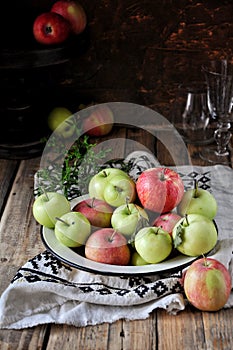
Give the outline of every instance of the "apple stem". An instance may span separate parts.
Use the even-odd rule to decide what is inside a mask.
[[[70,226],[66,221],[58,217],[55,217],[55,219],[63,223],[67,226]]]
[[[163,168],[161,172],[160,179],[162,181],[166,180],[165,179],[165,168]]]
[[[44,187],[42,187],[42,190],[46,197],[47,201],[49,201],[48,193],[46,191]]]
[[[112,242],[113,240],[113,238],[117,231],[115,229],[109,239],[109,242]]]
[[[208,265],[207,259],[205,255],[203,254],[202,253],[204,261],[204,266],[207,267]]]
[[[188,226],[189,226],[188,216],[189,215],[185,214],[185,219]]]
[[[126,200],[126,204],[128,211],[129,215],[131,212],[129,206],[129,201],[130,199],[127,195]]]
[[[94,208],[94,205],[95,197],[93,197],[91,203],[91,207]]]
[[[195,178],[194,183],[194,198],[195,198],[199,197],[197,196],[198,188],[198,182]]]

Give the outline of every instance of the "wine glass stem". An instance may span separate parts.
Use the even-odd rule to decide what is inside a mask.
[[[224,123],[222,122],[218,127],[214,134],[214,137],[217,144],[217,149],[216,154],[220,156],[227,156],[229,153],[227,148],[230,141],[231,135],[231,133],[229,129],[230,125],[229,124],[231,123]]]

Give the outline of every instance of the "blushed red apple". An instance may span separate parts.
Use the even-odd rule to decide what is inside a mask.
[[[130,258],[130,250],[127,244],[127,240],[122,234],[111,228],[102,228],[92,233],[89,237],[86,243],[85,248],[85,256],[89,259],[97,262],[114,265],[128,265]]]
[[[60,44],[67,40],[70,34],[70,26],[68,22],[60,15],[55,13],[50,12],[46,12],[41,14],[37,16],[33,24],[33,34],[37,42],[42,44],[49,45]]]
[[[73,211],[80,212],[88,219],[92,226],[100,227],[104,228],[105,227],[110,227],[111,225],[111,219],[113,211],[113,208],[108,204],[105,201],[93,198],[88,198],[83,200],[74,206]]]
[[[52,5],[51,12],[52,12],[56,13],[64,17],[70,24],[72,32],[77,35],[84,31],[85,28],[87,23],[87,19],[86,14],[82,6],[77,1],[73,0],[59,0]]]
[[[113,112],[111,110],[108,106],[98,106],[91,112],[89,116],[86,117],[83,121],[83,131],[89,135],[92,136],[102,136],[106,135],[111,131],[113,126],[114,120]]]
[[[226,303],[230,295],[231,289],[231,277],[229,272],[225,266],[222,263],[215,259],[206,257],[199,259],[192,263],[188,269],[185,273],[184,278],[184,290],[187,298],[190,303],[198,309],[205,311],[217,311],[221,309]]]
[[[178,173],[172,169],[168,168],[159,167],[157,168],[151,168],[146,170],[140,174],[136,183],[136,188],[139,199],[143,207],[154,212],[161,213],[166,213],[172,211],[180,202],[184,193],[184,185],[182,180]]]
[[[160,227],[171,235],[172,235],[172,231],[175,225],[181,218],[182,217],[174,212],[170,212],[168,213],[162,214],[157,217],[154,221],[152,225],[155,226]]]

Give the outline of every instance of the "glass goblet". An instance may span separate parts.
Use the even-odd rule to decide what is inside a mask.
[[[220,61],[211,61],[208,66],[203,66],[202,68],[207,84],[207,92],[208,104],[212,117],[217,120],[217,128],[214,133],[215,145],[203,148],[203,149],[200,153],[201,158],[211,163],[218,164],[226,164],[230,163],[229,154],[230,154],[228,146],[232,135],[230,131],[232,115],[233,87],[233,69],[231,64],[226,60],[222,60]]]

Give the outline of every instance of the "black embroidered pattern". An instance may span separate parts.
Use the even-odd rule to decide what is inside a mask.
[[[77,283],[70,281],[58,276],[58,270],[67,269],[67,266],[63,264],[50,253],[45,251],[29,261],[27,266],[31,264],[31,268],[25,266],[18,270],[18,271],[11,283],[20,283],[25,282],[30,284],[35,283],[42,282],[58,284],[75,288],[80,292],[87,295],[93,293],[102,296],[113,295],[121,297],[127,296],[130,293],[141,298],[154,294],[157,298],[168,294],[182,292],[183,290],[181,283],[180,284],[181,271],[168,278],[164,278],[154,281],[148,277],[120,277],[127,281],[128,288],[119,288],[101,283]],[[46,267],[45,271],[41,271],[41,266]],[[69,266],[67,270],[72,270]]]
[[[150,283],[153,281],[148,277],[140,277],[136,276],[128,277],[122,276],[119,278],[128,280],[128,283],[130,287],[132,287],[140,285],[143,283]]]
[[[158,281],[157,281],[151,289],[152,289],[155,294],[156,294],[158,298],[159,297],[167,293],[169,289],[168,288],[163,282],[164,281],[160,280]]]
[[[37,270],[41,265],[43,262],[44,260],[44,267],[50,267],[53,274],[58,274],[59,270],[63,268],[69,271],[72,271],[72,268],[70,266],[66,265],[59,260],[50,253],[47,251],[46,251],[41,254],[40,254],[29,260],[29,261],[32,265],[33,268]]]
[[[138,294],[139,297],[143,298],[148,291],[149,291],[149,287],[146,287],[148,286],[142,284],[142,285],[139,286],[134,289],[134,291],[137,295]]]
[[[194,187],[194,180],[198,181],[198,187],[209,191],[211,192],[211,173],[210,171],[200,174],[197,172],[193,171],[187,174],[184,174],[180,172],[179,173],[179,174],[183,181],[185,189],[186,190]]]

